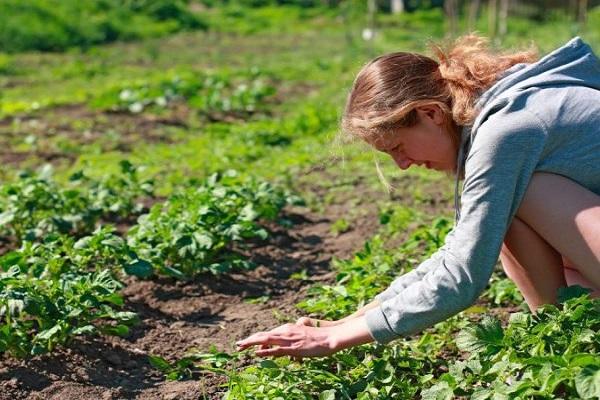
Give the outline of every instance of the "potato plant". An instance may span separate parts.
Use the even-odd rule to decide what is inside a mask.
[[[236,253],[235,248],[250,239],[265,239],[269,233],[257,223],[261,219],[274,219],[286,203],[287,204],[298,200],[294,197],[268,183],[251,180],[243,182],[233,170],[223,174],[214,174],[207,179],[172,195],[163,203],[155,204],[148,214],[142,215],[135,226],[127,233],[128,243],[142,258],[151,261],[158,273],[180,278],[190,277],[201,272],[223,273],[233,268],[248,268],[251,264]]]
[[[448,373],[441,375],[438,383],[427,392],[431,395],[444,392],[451,396],[468,395],[477,399],[541,398],[546,399],[568,398],[595,399],[600,398],[600,300],[583,295],[565,300],[561,307],[546,305],[533,314],[520,312],[512,314],[507,327],[502,327],[500,321],[492,317],[485,317],[481,323],[463,329],[456,338],[457,345],[462,350],[470,353],[468,360],[455,362]],[[575,291],[575,296],[583,293]],[[570,287],[571,292],[577,287]]]
[[[250,114],[264,109],[264,101],[275,93],[275,88],[269,84],[266,76],[258,70],[253,70],[237,77],[226,73],[211,73],[183,72],[173,77],[160,79],[116,87],[99,96],[91,103],[94,107],[106,110],[125,112],[136,114],[148,110],[159,110],[168,108],[177,102],[184,103],[210,117],[216,117],[220,114]]]
[[[114,228],[106,226],[96,230],[93,234],[77,240],[67,235],[47,235],[42,242],[24,242],[20,249],[6,254],[0,258],[0,352],[8,352],[20,356],[50,351],[58,345],[67,343],[76,335],[99,333],[125,335],[137,320],[136,313],[121,311],[123,300],[119,292],[123,285],[120,280],[128,274],[141,278],[151,277],[153,271],[150,263],[140,259],[127,245],[125,240],[115,234]]]
[[[61,185],[52,178],[48,170],[37,173],[22,172],[16,181],[0,186],[0,235],[13,236],[18,243],[22,240],[39,240],[49,233],[75,234],[80,236],[92,232],[102,218],[117,217],[125,217],[142,211],[141,199],[153,197],[153,182],[149,180],[142,180],[138,177],[137,168],[127,161],[120,162],[120,174],[108,175],[100,179],[89,178],[82,171],[72,175],[68,186]]]

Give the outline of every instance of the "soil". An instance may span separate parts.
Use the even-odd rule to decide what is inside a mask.
[[[178,106],[172,108],[167,115],[136,114],[105,112],[90,109],[83,105],[63,105],[41,110],[26,116],[10,117],[0,121],[0,144],[7,151],[0,151],[0,161],[5,164],[17,166],[46,162],[54,164],[70,164],[75,161],[84,146],[99,146],[102,151],[130,151],[138,143],[175,142],[171,129],[186,129],[190,111],[187,107]],[[35,138],[35,144],[29,145],[30,149],[17,151],[12,150],[28,136]]]
[[[114,151],[129,152],[139,143],[174,143],[182,137],[181,131],[195,130],[206,122],[225,122],[232,123],[246,120],[255,114],[264,116],[272,114],[263,107],[255,113],[243,112],[212,112],[206,115],[197,112],[181,102],[176,102],[157,114],[147,111],[140,114],[125,112],[104,111],[91,109],[82,104],[68,104],[46,108],[27,114],[0,119],[0,148],[0,162],[6,165],[29,167],[45,163],[60,165],[70,165],[76,160],[84,146],[99,146],[102,152]],[[281,89],[263,101],[271,108],[289,100],[289,96],[300,96],[315,87],[305,84],[288,85],[274,80],[270,83]],[[35,138],[35,143],[28,145],[28,150],[13,150],[17,145],[22,146],[25,137]],[[64,143],[69,143],[65,148]]]
[[[134,399],[220,399],[225,390],[220,386],[226,379],[213,375],[203,376],[191,381],[168,382],[148,362],[147,355],[159,355],[170,361],[177,360],[193,347],[204,353],[212,346],[227,352],[233,351],[235,341],[258,331],[269,329],[298,318],[300,314],[295,306],[314,282],[334,279],[329,267],[332,257],[348,257],[369,237],[373,235],[378,226],[376,215],[365,216],[353,222],[351,230],[336,236],[331,233],[331,223],[341,217],[344,210],[339,206],[325,212],[324,217],[304,208],[287,208],[285,218],[294,224],[287,228],[273,223],[268,225],[271,235],[266,241],[253,243],[244,251],[258,267],[252,270],[227,274],[222,276],[203,276],[187,282],[163,278],[143,281],[131,278],[123,292],[126,302],[126,308],[137,312],[142,322],[125,337],[79,337],[68,346],[58,349],[53,354],[18,360],[5,356],[0,361],[0,399]],[[306,270],[307,280],[291,279],[291,274]],[[267,296],[264,303],[247,300]]]

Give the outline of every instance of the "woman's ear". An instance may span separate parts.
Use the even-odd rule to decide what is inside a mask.
[[[420,118],[427,118],[431,120],[435,125],[443,125],[445,121],[442,109],[437,105],[427,105],[423,106],[416,107],[417,112]]]

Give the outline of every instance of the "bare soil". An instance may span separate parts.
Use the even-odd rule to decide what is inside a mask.
[[[164,115],[117,113],[92,110],[81,104],[58,106],[22,116],[10,117],[0,121],[0,145],[5,150],[0,150],[0,161],[4,164],[16,166],[28,166],[45,162],[56,164],[71,164],[87,146],[96,146],[102,151],[129,151],[138,143],[174,142],[173,129],[187,129],[190,110],[186,107],[175,107]],[[28,146],[21,145],[28,136],[34,141]],[[19,147],[24,149],[14,150]]]
[[[234,342],[255,332],[272,328],[301,316],[294,305],[303,298],[306,291],[314,282],[334,279],[328,267],[332,257],[348,257],[369,237],[373,235],[378,225],[375,215],[366,216],[353,222],[351,230],[336,236],[331,233],[331,224],[345,211],[338,207],[326,213],[327,219],[304,208],[289,208],[285,217],[294,223],[289,229],[273,223],[267,226],[272,233],[267,241],[253,244],[244,251],[258,267],[252,270],[219,276],[205,276],[186,282],[162,278],[145,281],[130,279],[123,291],[127,309],[137,311],[142,323],[133,329],[127,337],[81,337],[50,355],[32,357],[25,360],[16,360],[7,356],[0,360],[0,399],[137,399],[216,399],[221,397],[225,389],[220,386],[226,379],[211,375],[192,381],[166,382],[161,374],[149,364],[147,355],[158,355],[172,361],[182,357],[191,347],[206,352],[213,346],[220,350],[229,352],[234,350]],[[290,275],[306,269],[309,280],[291,279]],[[264,303],[248,303],[248,299],[256,298],[268,295]]]

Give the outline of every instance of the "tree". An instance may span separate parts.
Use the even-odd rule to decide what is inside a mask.
[[[391,5],[390,3],[391,8],[391,12],[394,14],[400,13],[404,12],[404,0],[391,0]]]
[[[444,0],[444,11],[446,15],[448,22],[448,34],[451,36],[456,36],[458,31],[458,0]]]
[[[471,31],[475,30],[475,25],[479,15],[479,12],[481,4],[481,0],[472,0],[469,5],[468,23],[468,27],[469,31]]]
[[[500,0],[500,5],[498,19],[499,20],[498,27],[498,32],[499,38],[503,38],[507,34],[508,26],[507,24],[510,0]]]

